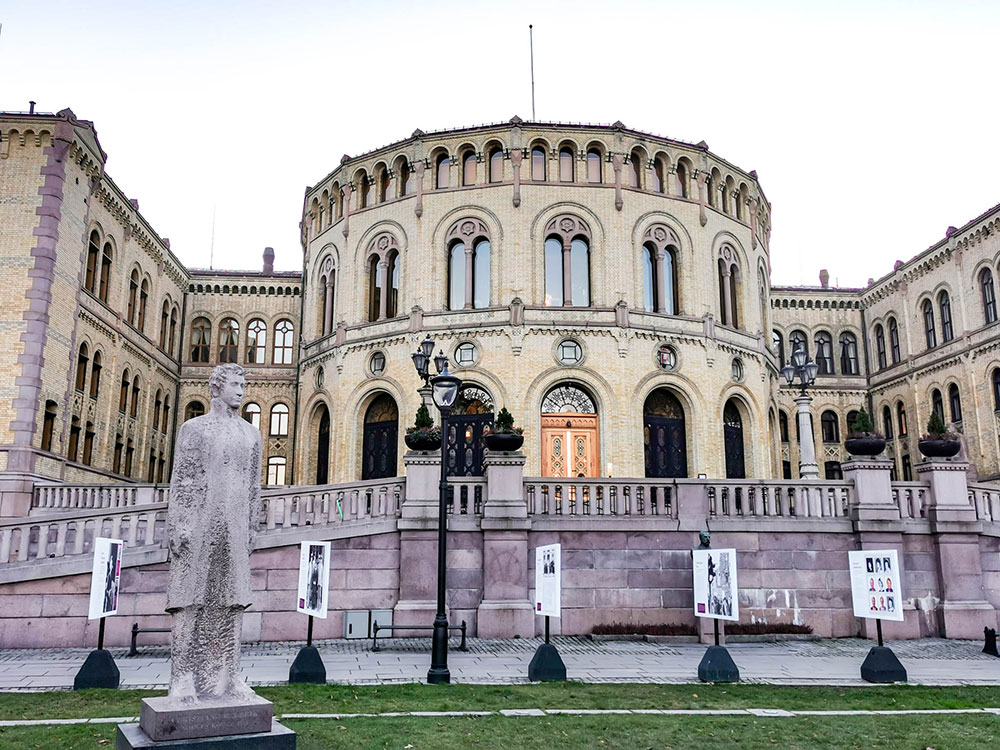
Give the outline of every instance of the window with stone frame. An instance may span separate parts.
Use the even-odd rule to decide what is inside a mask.
[[[819,368],[818,375],[835,375],[831,335],[825,331],[818,331],[814,338],[816,346],[816,362]]]
[[[268,458],[267,467],[267,485],[272,486],[278,486],[286,484],[286,459],[283,457],[273,456]]]
[[[876,353],[878,369],[882,370],[887,367],[886,346],[884,330],[882,324],[877,324],[874,331],[875,335]]]
[[[265,364],[266,360],[267,326],[263,319],[255,318],[248,323],[247,327],[246,360],[248,364]]]
[[[192,327],[190,351],[190,361],[196,363],[207,363],[209,360],[209,352],[211,329],[211,323],[207,318],[199,317],[193,321]]]
[[[289,409],[287,405],[283,403],[278,403],[272,407],[270,413],[269,434],[273,437],[286,437],[288,434],[288,429]]]
[[[985,323],[988,325],[996,322],[998,318],[997,311],[996,296],[992,271],[988,268],[984,268],[979,275],[980,288],[981,292]]]
[[[51,452],[57,414],[57,402],[48,399],[45,403],[45,408],[43,416],[43,424],[41,436],[41,450]]]
[[[445,242],[448,248],[448,309],[453,310],[487,308],[490,301],[491,247],[489,230],[483,222],[474,218],[467,218],[456,221],[445,235]]]
[[[948,388],[950,412],[951,412],[951,422],[958,423],[962,422],[961,396],[957,384],[953,383]]]
[[[88,349],[86,342],[82,342],[79,347],[77,360],[75,382],[75,391],[83,393],[85,389],[87,369],[89,360]]]
[[[551,220],[545,227],[544,258],[544,305],[549,306],[567,306],[586,307],[591,305],[590,252],[590,228],[583,220],[571,215],[562,215]]]
[[[950,297],[946,291],[941,291],[938,296],[939,308],[941,317],[942,333],[942,343],[946,343],[950,341],[954,338],[954,334],[952,317],[950,301]]]
[[[238,351],[240,327],[238,322],[233,318],[226,318],[221,321],[219,328],[219,336],[218,363],[238,363]]]
[[[278,365],[290,365],[293,361],[293,350],[294,326],[290,320],[284,319],[275,324],[273,356],[273,364]]]
[[[899,332],[898,325],[895,317],[888,318],[888,325],[890,344],[891,356],[891,360],[893,364],[899,363],[901,359],[901,354]]]
[[[929,298],[923,302],[922,308],[925,331],[925,339],[927,349],[934,349],[937,345],[937,341],[934,316],[933,304]]]
[[[852,332],[843,332],[840,336],[840,346],[841,374],[846,375],[859,375],[859,366],[857,344],[857,338]]]

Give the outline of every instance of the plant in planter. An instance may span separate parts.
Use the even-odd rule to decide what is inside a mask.
[[[504,406],[497,415],[494,425],[484,429],[484,440],[487,448],[492,451],[516,451],[523,445],[523,429],[514,425],[514,418]]]
[[[845,448],[852,456],[876,456],[882,453],[886,444],[885,439],[875,431],[871,418],[863,406],[859,411],[854,424],[854,428],[845,441]]]
[[[951,458],[958,454],[961,449],[961,444],[956,433],[949,430],[943,419],[937,411],[933,410],[927,424],[926,434],[922,436],[918,443],[918,448],[923,455],[929,458]]]
[[[439,448],[442,437],[441,430],[434,425],[426,405],[422,404],[418,409],[415,415],[414,425],[406,429],[404,441],[409,448],[413,450],[429,451]]]

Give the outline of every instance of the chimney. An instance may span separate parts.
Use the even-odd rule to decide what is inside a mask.
[[[34,101],[29,101],[29,114],[34,114],[35,112],[35,108],[36,102]]]
[[[821,269],[819,275],[821,287],[825,289],[829,287],[829,273],[827,269]]]
[[[263,273],[270,275],[274,273],[274,251],[272,247],[266,247],[263,254]]]

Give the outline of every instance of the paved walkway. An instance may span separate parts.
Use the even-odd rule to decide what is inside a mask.
[[[568,679],[589,682],[697,683],[697,667],[706,646],[690,643],[649,643],[638,641],[594,641],[581,637],[557,637],[553,639],[566,665]],[[801,685],[868,685],[860,679],[860,666],[873,642],[856,639],[732,644],[728,646],[744,682]],[[330,682],[352,684],[424,682],[429,665],[430,639],[391,639],[380,642],[382,651],[370,652],[370,641],[317,641]],[[981,653],[982,642],[928,639],[889,643],[907,670],[910,684],[941,685],[1000,685],[1000,659]],[[456,650],[457,640],[453,639],[449,662],[453,683],[502,684],[527,682],[527,667],[540,639],[492,640],[470,639],[467,653]],[[75,675],[89,651],[83,649],[39,649],[0,651],[0,690],[37,690],[71,688]],[[251,685],[283,684],[301,643],[259,643],[244,646],[241,671]],[[136,657],[126,657],[127,649],[110,649],[121,671],[122,688],[165,688],[169,679],[169,653],[165,647],[147,647]]]

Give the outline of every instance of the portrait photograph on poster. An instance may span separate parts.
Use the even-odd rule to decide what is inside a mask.
[[[560,617],[561,609],[561,544],[553,544],[536,548],[535,573],[535,614],[556,617]]]
[[[117,614],[121,569],[121,557],[124,544],[123,540],[98,537],[93,542],[94,555],[89,605],[89,619],[97,619]]]
[[[693,554],[693,582],[695,615],[702,617],[735,621],[739,621],[736,553],[736,549],[694,549]]]
[[[300,550],[300,563],[297,598],[297,611],[314,617],[327,618],[330,559],[330,542],[302,542]]]
[[[902,573],[899,566],[897,550],[864,550],[848,551],[854,614],[859,617],[898,621],[903,621],[902,590]]]

